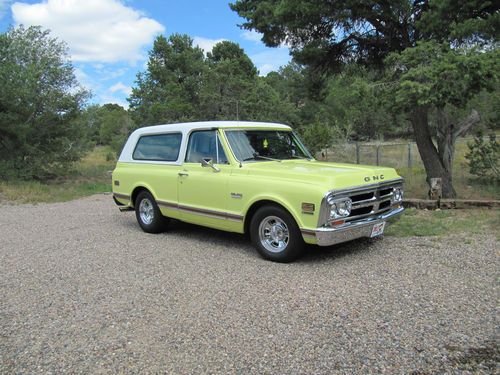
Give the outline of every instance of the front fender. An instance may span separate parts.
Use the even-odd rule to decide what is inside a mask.
[[[290,199],[287,199],[280,195],[276,194],[260,194],[253,197],[247,203],[244,207],[244,221],[248,220],[248,215],[254,205],[264,201],[272,202],[281,206],[289,212],[296,222],[299,228],[308,227],[315,227],[317,222],[317,211],[313,214],[308,214],[302,213],[302,209],[301,206],[303,202],[309,202],[312,200],[296,201],[296,200],[292,202]],[[319,209],[319,205],[315,205]]]

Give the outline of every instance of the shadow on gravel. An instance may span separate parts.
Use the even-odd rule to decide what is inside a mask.
[[[307,245],[304,256],[299,259],[298,262],[309,263],[322,262],[326,260],[334,260],[353,255],[358,256],[368,254],[371,250],[377,240],[367,239],[358,239],[349,242],[326,247],[311,245]]]
[[[254,256],[259,256],[253,247],[248,236],[240,234],[221,231],[178,221],[174,221],[169,226],[167,233],[178,235],[182,237],[188,237],[196,241],[203,242],[209,241],[216,244],[223,245],[230,248],[234,251],[242,251],[246,254],[251,254]],[[298,259],[295,263],[311,263],[337,259],[354,254],[360,255],[369,253],[375,242],[380,240],[366,239],[358,239],[346,243],[328,247],[323,247],[312,245],[307,245],[303,256]]]
[[[175,220],[171,220],[164,234],[188,239],[201,243],[205,243],[210,242],[216,245],[227,247],[230,251],[237,251],[253,257],[259,257],[258,252],[254,249],[248,236],[241,234],[222,231]],[[329,261],[333,261],[347,256],[354,255],[360,256],[369,253],[376,242],[381,241],[380,239],[371,239],[366,238],[354,240],[349,242],[327,247],[323,247],[314,245],[306,245],[303,257],[298,258],[295,263],[311,263]],[[122,224],[133,230],[142,231],[136,222],[134,216],[134,220],[128,220]]]
[[[192,240],[202,243],[210,242],[216,245],[223,246],[232,250],[242,251],[247,254],[256,253],[251,245],[249,238],[245,235],[218,230],[174,220],[169,225],[167,231],[164,233],[191,239]]]
[[[482,371],[493,374],[498,370],[498,365],[500,362],[500,348],[497,342],[492,340],[485,342],[483,346],[467,348],[464,352],[460,352],[456,355],[452,356],[451,362],[455,368],[461,371],[465,371],[473,373]],[[453,351],[454,348],[449,346],[448,350]]]
[[[430,367],[413,371],[409,375],[418,375],[441,374],[449,373],[460,374],[498,374],[498,365],[500,362],[500,347],[494,339],[485,341],[481,346],[476,347],[462,348],[452,345],[445,345],[444,348],[448,351],[448,355],[443,357],[438,363],[431,364]]]

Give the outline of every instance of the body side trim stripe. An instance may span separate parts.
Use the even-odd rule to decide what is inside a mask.
[[[224,212],[210,210],[192,207],[181,205],[174,203],[163,201],[157,201],[158,205],[164,206],[171,209],[183,211],[190,213],[193,213],[205,216],[212,217],[220,219],[225,219],[238,222],[243,220],[243,216]]]
[[[157,200],[157,204],[161,206],[163,206],[174,209],[178,209],[178,205],[176,203],[172,203],[164,201],[161,201]]]

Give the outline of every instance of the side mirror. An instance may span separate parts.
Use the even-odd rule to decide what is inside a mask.
[[[208,167],[212,168],[215,172],[220,172],[220,168],[219,168],[213,164],[213,160],[210,158],[202,158],[201,165],[203,167]]]

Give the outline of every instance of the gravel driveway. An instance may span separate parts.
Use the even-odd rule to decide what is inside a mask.
[[[271,373],[291,374],[374,373],[423,373],[465,371],[469,368],[481,373],[497,372],[498,349],[495,343],[498,263],[497,244],[494,236],[440,240],[429,238],[387,238],[372,242],[364,240],[330,248],[309,247],[305,257],[293,264],[277,264],[262,260],[244,237],[175,222],[166,233],[158,235],[145,234],[137,226],[133,212],[120,213],[109,195],[96,196],[64,203],[0,207],[0,373]]]

